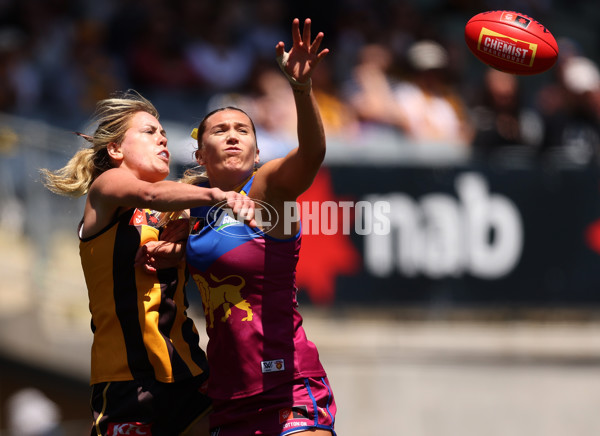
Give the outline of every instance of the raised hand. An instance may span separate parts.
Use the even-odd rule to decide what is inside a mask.
[[[276,46],[276,52],[278,64],[293,85],[306,85],[310,86],[309,82],[313,72],[320,61],[329,53],[329,49],[324,49],[319,52],[319,49],[324,36],[323,32],[319,32],[311,44],[311,21],[309,18],[305,19],[302,35],[300,31],[300,24],[299,19],[295,18],[292,24],[292,31],[293,45],[289,52],[285,52],[285,44],[281,40]]]

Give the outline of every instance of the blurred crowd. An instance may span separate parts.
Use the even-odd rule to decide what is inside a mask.
[[[599,43],[594,18],[600,11],[596,0],[571,2],[552,0],[503,1],[487,0],[345,0],[289,2],[282,0],[31,0],[4,0],[0,2],[0,112],[42,119],[64,128],[75,129],[90,116],[96,102],[117,90],[136,89],[153,101],[164,119],[177,119],[193,124],[213,105],[236,104],[248,109],[266,141],[285,145],[295,137],[295,116],[288,84],[274,62],[274,45],[281,39],[290,47],[289,30],[292,18],[312,17],[314,30],[326,32],[325,45],[332,51],[312,81],[329,137],[358,144],[362,135],[374,131],[388,132],[418,147],[433,144],[468,149],[475,157],[509,151],[541,155],[577,166],[600,163],[600,75],[597,63]],[[468,52],[463,35],[465,22],[478,12],[496,9],[513,9],[529,15],[547,25],[557,38],[561,52],[557,65],[550,71],[534,77],[517,77],[486,68]]]

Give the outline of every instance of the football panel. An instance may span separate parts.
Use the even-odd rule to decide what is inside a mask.
[[[471,18],[468,22],[483,21],[496,22],[505,24],[519,29],[524,30],[537,36],[541,39],[547,40],[551,45],[554,40],[553,36],[546,27],[536,20],[526,15],[513,11],[500,10],[496,11],[489,11],[480,13]]]

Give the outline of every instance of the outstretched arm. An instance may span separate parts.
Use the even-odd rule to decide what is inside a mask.
[[[205,188],[172,181],[146,182],[139,179],[130,172],[119,168],[113,168],[102,173],[93,183],[88,194],[84,216],[84,227],[85,237],[94,234],[110,223],[119,208],[147,208],[159,211],[177,211],[203,205],[212,205],[221,204],[231,208],[235,215],[252,226],[257,226],[254,217],[254,204],[252,200],[236,192],[230,191],[226,192],[216,188]]]
[[[88,194],[89,200],[113,209],[120,207],[128,207],[147,208],[159,211],[176,211],[198,206],[223,203],[232,208],[235,213],[244,213],[248,211],[253,212],[253,203],[242,195],[235,192],[221,190],[217,188],[206,188],[167,180],[150,183],[139,179],[129,171],[125,171],[119,168],[114,168],[106,171],[99,176],[92,185]]]
[[[293,91],[297,114],[298,147],[291,151],[285,158],[268,162],[261,168],[267,182],[265,186],[267,198],[276,198],[282,200],[294,200],[310,186],[325,156],[326,146],[325,134],[318,106],[313,94],[311,77],[321,60],[329,53],[328,49],[319,50],[324,34],[320,31],[311,43],[311,19],[306,19],[301,34],[299,19],[294,19],[292,26],[293,45],[289,52],[285,52],[285,43],[279,42],[276,46],[277,60],[283,72],[290,82]]]

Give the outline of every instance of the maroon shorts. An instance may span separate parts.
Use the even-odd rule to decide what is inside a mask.
[[[329,430],[335,436],[334,425],[336,410],[336,406],[333,394],[326,377],[322,378],[308,378],[297,380],[291,384],[286,384],[260,394],[244,398],[229,400],[213,400],[213,406],[214,410],[210,417],[211,436],[246,436],[250,435],[279,436],[288,435],[296,432],[317,429]]]
[[[113,436],[126,434],[135,435],[158,436],[169,436],[178,435],[211,411],[211,400],[203,393],[205,389],[206,373],[190,379],[174,383],[162,383],[152,379],[99,383],[92,386],[91,406],[94,419],[94,423],[91,430],[91,436]]]

